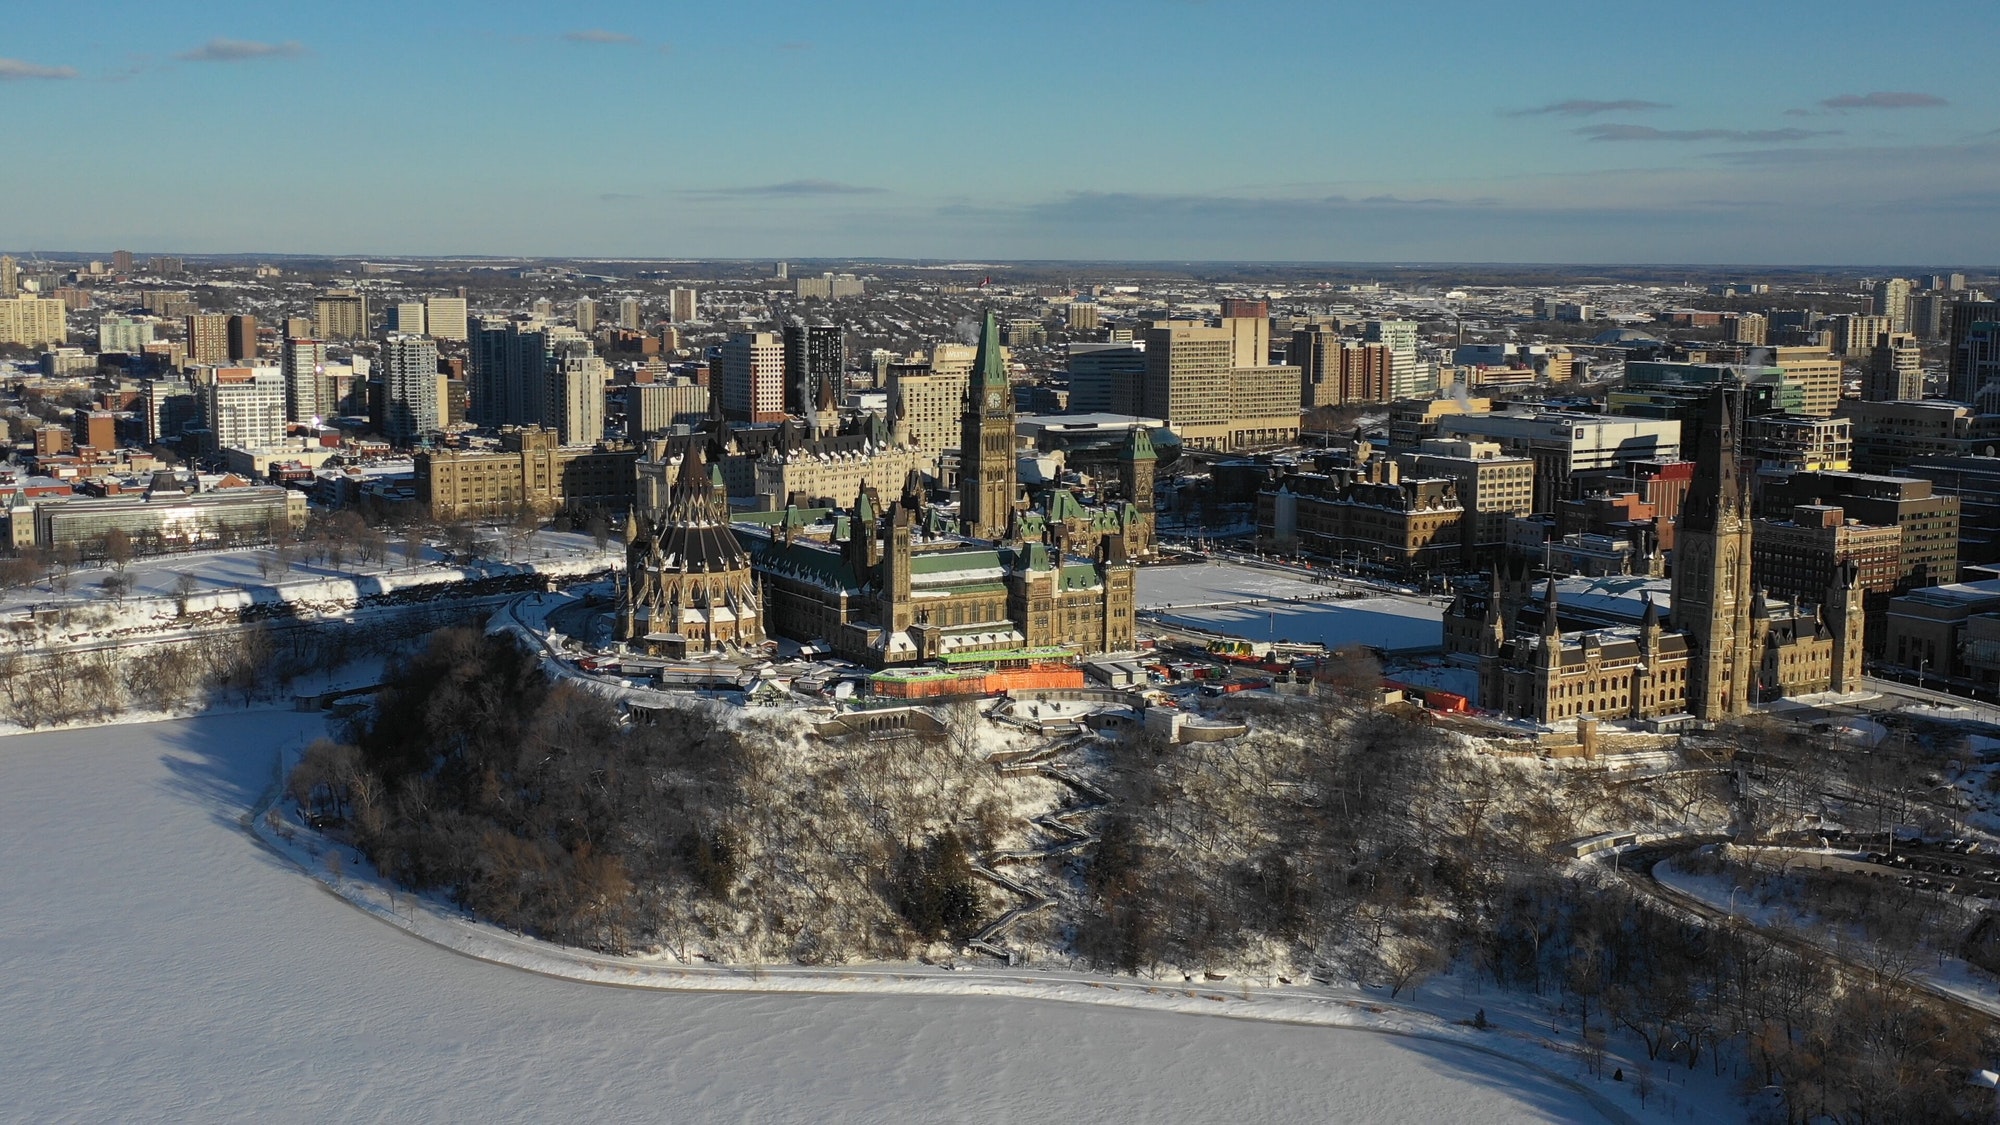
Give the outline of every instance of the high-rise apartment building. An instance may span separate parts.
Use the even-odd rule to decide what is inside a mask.
[[[427,335],[426,306],[421,302],[411,301],[397,303],[389,306],[387,330],[392,333],[406,335]]]
[[[1874,291],[1871,311],[1873,315],[1887,317],[1890,323],[1889,332],[1908,333],[1910,324],[1910,304],[1913,288],[1909,280],[1901,278],[1891,278],[1878,283]]]
[[[100,318],[98,324],[99,349],[100,353],[116,353],[137,354],[142,352],[145,345],[155,342],[156,323],[149,318],[107,315]]]
[[[229,316],[222,314],[191,314],[184,318],[188,362],[195,364],[221,364],[230,360]]]
[[[328,361],[326,344],[316,339],[289,337],[282,342],[280,367],[285,383],[286,417],[292,421],[306,423],[333,417],[337,411],[333,386],[325,374]]]
[[[557,433],[559,442],[564,445],[595,445],[604,439],[604,411],[607,368],[588,339],[568,337],[556,340],[550,357],[547,384],[548,399],[543,416]]]
[[[134,255],[128,250],[115,250],[112,256],[112,268],[114,273],[121,276],[129,275],[133,272],[135,261]]]
[[[564,339],[584,339],[575,328],[550,325],[531,319],[482,319],[471,332],[471,421],[491,427],[553,424],[547,412],[554,397],[548,386],[555,344]]]
[[[1074,301],[1065,307],[1065,326],[1072,331],[1091,331],[1097,329],[1099,322],[1099,306],[1093,301]]]
[[[598,303],[592,298],[584,297],[577,300],[574,306],[574,317],[576,329],[586,334],[594,332],[596,325],[598,310]]]
[[[195,369],[194,382],[200,409],[200,425],[208,432],[208,449],[267,449],[279,446],[285,433],[285,379],[277,367],[209,366]]]
[[[10,299],[0,299],[0,343],[11,343],[34,347],[67,343],[67,309],[61,300],[39,298],[28,294],[20,294]]]
[[[198,423],[200,408],[194,386],[188,381],[177,377],[170,379],[150,379],[145,382],[141,400],[145,438],[149,445],[179,439],[185,427]]]
[[[624,329],[635,331],[642,329],[642,308],[640,300],[635,297],[625,297],[619,301],[618,326]]]
[[[425,300],[425,319],[428,334],[437,340],[465,341],[468,335],[467,302],[463,296],[433,296]]]
[[[837,403],[843,390],[844,343],[841,328],[830,324],[800,325],[792,324],[784,326],[783,337],[785,382],[785,409],[793,414],[812,415],[826,393]]]
[[[1862,398],[1871,401],[1896,401],[1919,400],[1923,397],[1923,381],[1921,365],[1921,348],[1916,337],[1907,333],[1886,333],[1879,337],[1871,352],[1862,387]]]
[[[1294,332],[1287,355],[1288,363],[1300,370],[1303,390],[1302,407],[1307,408],[1388,401],[1394,356],[1388,344],[1364,342],[1342,337],[1335,326],[1317,325]]]
[[[669,291],[669,319],[676,324],[683,324],[697,320],[698,295],[697,290],[690,288],[674,288]]]
[[[227,344],[228,358],[232,361],[253,361],[258,357],[257,320],[255,316],[244,314],[238,314],[227,317]]]
[[[1724,338],[1729,342],[1749,346],[1764,346],[1768,343],[1769,321],[1765,315],[1753,313],[1727,314],[1723,317]]]
[[[773,332],[733,334],[722,347],[716,388],[725,416],[733,420],[751,422],[782,421],[785,415],[784,350],[781,337]]]
[[[1842,356],[1859,361],[1865,360],[1879,335],[1893,330],[1891,318],[1885,315],[1863,314],[1844,314],[1834,318],[1834,349]]]
[[[1364,328],[1364,338],[1367,342],[1385,344],[1391,352],[1391,365],[1389,397],[1394,399],[1424,396],[1436,390],[1434,373],[1422,361],[1418,351],[1419,323],[1407,320],[1378,320],[1367,322]]]
[[[367,298],[363,293],[351,290],[333,290],[314,299],[314,317],[317,328],[317,338],[328,340],[347,340],[364,338],[370,334],[370,325]]]
[[[9,299],[17,296],[20,292],[19,287],[18,264],[12,256],[0,255],[0,299]]]
[[[385,337],[380,354],[383,410],[382,427],[383,437],[397,448],[409,448],[440,428],[437,349],[434,341],[425,336],[396,333]]]
[[[1978,414],[2000,413],[2000,301],[1958,302],[1951,309],[1947,339],[1949,347],[1949,399],[1972,406]]]

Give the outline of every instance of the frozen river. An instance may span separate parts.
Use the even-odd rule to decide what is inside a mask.
[[[994,998],[773,996],[639,992],[545,978],[447,953],[353,910],[260,848],[236,823],[270,779],[275,744],[308,733],[312,717],[267,713],[0,739],[0,1120],[527,1120],[694,1121],[1378,1122],[1603,1120],[1566,1087],[1457,1047],[1359,1032]]]

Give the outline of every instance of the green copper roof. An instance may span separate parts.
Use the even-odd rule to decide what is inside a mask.
[[[1124,459],[1133,461],[1150,460],[1158,460],[1147,426],[1133,426],[1128,432],[1127,442],[1123,454]]]
[[[1008,375],[996,315],[990,309],[985,315],[974,365],[974,372],[977,383],[982,389],[997,389],[1004,392],[1008,390]]]

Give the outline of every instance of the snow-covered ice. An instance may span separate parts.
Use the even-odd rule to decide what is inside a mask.
[[[1333,1029],[977,996],[834,996],[646,992],[552,979],[458,955],[417,940],[331,896],[245,833],[238,820],[272,781],[276,746],[318,733],[318,716],[258,712],[7,739],[0,757],[0,1055],[5,1117],[19,1120],[412,1119],[1167,1121],[1603,1121],[1579,1094],[1537,1072],[1447,1043]]]
[[[1346,587],[1307,581],[1272,570],[1229,563],[1213,562],[1205,564],[1141,568],[1138,577],[1138,604],[1164,624],[1257,641],[1317,642],[1332,648],[1359,643],[1393,652],[1422,652],[1442,647],[1442,600],[1405,596],[1337,597]]]

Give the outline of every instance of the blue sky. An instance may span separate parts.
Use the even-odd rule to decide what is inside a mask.
[[[66,3],[16,6],[0,33],[0,106],[16,128],[0,247],[49,249],[772,257],[1054,258],[1988,265],[2000,259],[2000,88],[1992,81],[2000,4],[1839,2],[1433,4],[1183,0],[987,4],[675,3]]]

